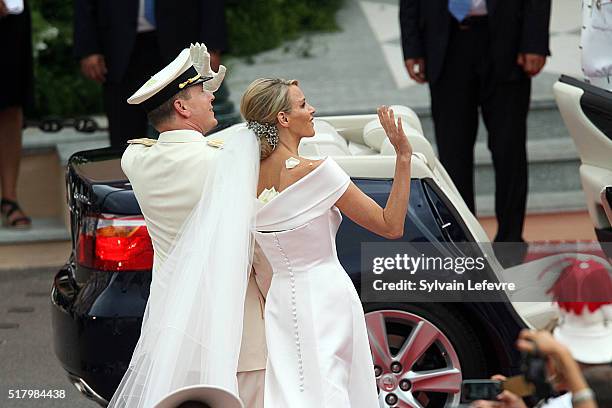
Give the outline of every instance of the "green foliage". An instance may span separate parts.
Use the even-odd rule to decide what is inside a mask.
[[[302,32],[309,31],[333,31],[338,28],[335,21],[335,14],[342,4],[342,0],[240,0],[228,5],[226,14],[229,27],[229,41],[231,54],[237,56],[246,56],[280,46],[284,41],[294,39]]]
[[[34,115],[38,117],[53,115],[71,117],[102,112],[101,86],[81,76],[78,64],[73,58],[72,43],[73,2],[65,0],[29,0],[32,13],[36,104]],[[335,14],[342,4],[342,0],[226,0],[226,13],[229,34],[230,54],[237,56],[247,56],[280,46],[284,41],[297,38],[300,33],[311,31],[332,31],[337,29]]]
[[[72,56],[72,3],[64,0],[29,0],[32,13],[32,30],[34,57],[36,108],[33,113],[36,117],[53,116],[73,117],[102,111],[101,89],[99,85],[84,78],[81,74],[77,63]]]

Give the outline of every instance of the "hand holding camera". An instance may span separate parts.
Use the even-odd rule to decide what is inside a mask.
[[[548,358],[548,363],[554,377],[548,381],[553,381],[560,385],[567,391],[572,393],[572,405],[576,408],[592,408],[597,406],[594,400],[594,396],[582,374],[580,367],[571,354],[567,347],[557,341],[550,332],[544,331],[522,330],[517,341],[517,349],[530,353],[538,351]],[[556,377],[562,373],[562,380]]]
[[[502,375],[494,375],[490,380],[499,383],[500,392],[495,395],[490,399],[479,399],[474,401],[471,406],[477,408],[528,408],[524,402],[519,396],[514,393],[504,389],[504,383],[509,379]]]
[[[570,354],[566,347],[557,341],[549,331],[522,330],[520,333],[516,343],[517,349],[532,354],[537,354],[538,352],[546,356],[558,359],[560,356],[565,354],[570,355]]]
[[[527,408],[520,396],[535,395],[540,398],[544,398],[549,395],[547,381],[556,388],[571,392],[573,408],[597,408],[593,393],[588,386],[577,363],[573,358],[569,350],[555,339],[549,331],[522,330],[517,341],[517,348],[525,353],[522,368],[525,376],[517,376],[509,378],[499,375],[493,376],[491,380],[465,380],[463,384],[464,398],[468,402],[473,401],[471,406],[478,408]]]

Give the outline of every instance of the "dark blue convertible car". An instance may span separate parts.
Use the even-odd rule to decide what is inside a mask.
[[[52,293],[55,352],[72,383],[87,396],[103,405],[110,400],[124,373],[138,338],[143,314],[149,293],[153,252],[147,229],[131,187],[120,167],[120,151],[101,149],[76,153],[70,159],[67,171],[68,203],[71,215],[72,251],[66,264],[55,276]],[[485,378],[494,373],[510,373],[517,370],[513,344],[519,330],[529,325],[526,317],[536,317],[546,313],[534,305],[522,307],[509,301],[490,303],[480,302],[448,303],[380,302],[364,303],[371,343],[379,347],[375,362],[381,407],[433,407],[454,406],[459,403],[462,378]],[[421,125],[414,112],[404,107],[395,107],[396,114],[404,118],[415,154],[412,165],[412,181],[409,213],[402,242],[474,243],[487,241],[486,234],[465,205],[422,133]],[[301,155],[314,157],[331,156],[341,165],[364,192],[383,205],[389,193],[394,164],[392,150],[375,115],[318,117],[315,137],[302,141]],[[385,241],[345,219],[337,236],[337,247],[340,260],[359,291],[361,270],[361,243]],[[491,281],[495,281],[497,265],[489,264],[486,272]]]

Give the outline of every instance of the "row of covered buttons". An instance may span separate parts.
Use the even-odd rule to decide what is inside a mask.
[[[304,392],[304,374],[300,340],[299,333],[299,328],[297,316],[296,295],[295,280],[295,276],[288,258],[281,246],[276,233],[275,235],[275,244],[283,257],[289,273],[291,290],[291,298],[292,318],[294,326],[294,331],[297,354],[298,361],[299,381],[299,386],[300,392]]]

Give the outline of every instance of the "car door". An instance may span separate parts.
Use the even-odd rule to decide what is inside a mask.
[[[610,210],[612,202],[612,92],[605,90],[568,76],[562,76],[554,86],[555,97],[562,117],[569,132],[573,139],[581,159],[580,172],[582,187],[584,191],[589,214],[594,226],[597,237],[604,251],[612,259],[612,211]]]

